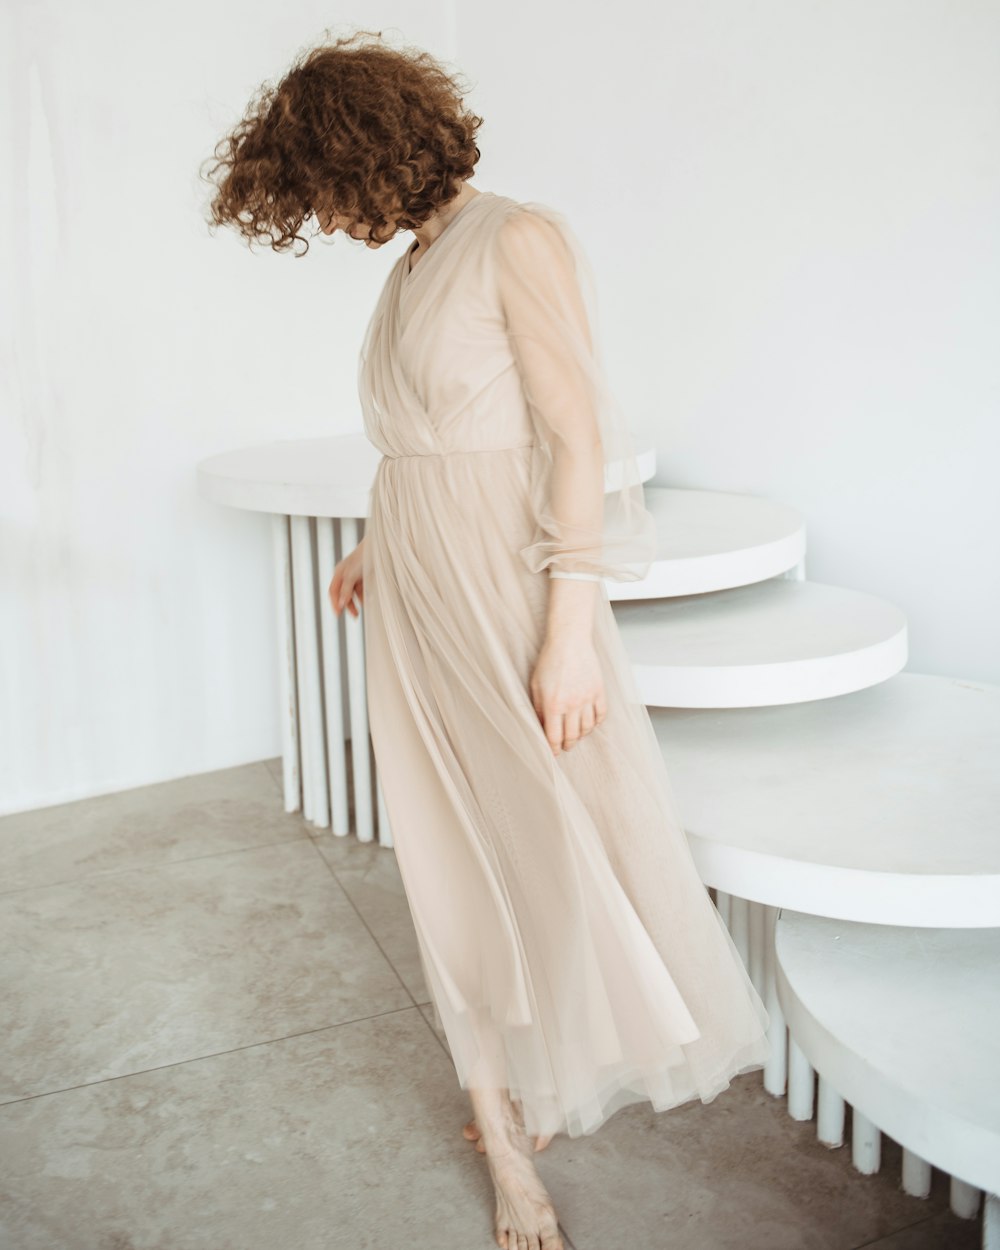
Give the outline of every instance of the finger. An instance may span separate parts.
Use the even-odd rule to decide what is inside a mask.
[[[600,724],[606,719],[608,712],[608,707],[605,692],[602,690],[594,701],[595,714],[596,723]]]
[[[563,746],[565,750],[571,749],[581,738],[580,709],[574,709],[564,715],[564,729]]]
[[[540,694],[533,695],[533,703],[540,723],[544,726],[547,719],[544,700]]]
[[[582,707],[580,715],[580,728],[581,736],[588,734],[594,728],[596,721],[596,710],[593,703],[589,702]]]
[[[558,713],[548,713],[545,717],[545,735],[554,754],[559,754],[562,748],[564,730],[563,725],[564,717]]]
[[[545,720],[543,703],[540,695],[535,685],[532,683],[530,687],[530,695],[533,708],[540,723],[544,724]]]

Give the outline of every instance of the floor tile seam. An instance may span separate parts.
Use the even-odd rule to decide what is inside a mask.
[[[950,1208],[946,1205],[920,1217],[920,1218],[909,1224],[902,1225],[876,1237],[851,1247],[850,1250],[871,1250],[871,1247],[877,1247],[883,1242],[903,1232],[908,1232],[934,1220]],[[976,1222],[982,1220],[982,1205],[975,1220],[968,1221],[970,1226],[975,1226]]]
[[[179,865],[217,858],[227,855],[238,855],[275,847],[315,842],[307,832],[291,837],[285,837],[277,840],[244,847],[232,847],[217,851],[119,868],[88,872],[76,877],[61,878],[57,880],[0,891],[0,901],[6,898],[31,892],[71,885],[133,873],[170,868]]]
[[[222,1057],[298,1039],[415,1010],[422,1016],[415,1004],[411,1003],[403,1006],[348,1019],[306,1030],[264,1039],[216,1052],[211,1052],[144,1069],[140,1069],[53,1090],[41,1091],[21,1097],[0,1102],[0,1112],[7,1108],[44,1098],[54,1097],[64,1094],[183,1067]]]
[[[340,878],[335,868],[323,854],[315,839],[310,837],[315,852],[339,888],[344,898],[353,910],[378,951],[396,977],[401,987],[411,1000],[411,1005],[418,1008],[420,1006],[399,972],[367,922],[363,914]]]
[[[267,761],[260,761],[264,766],[272,781],[279,796],[284,800],[284,785],[282,776],[273,771]],[[276,758],[280,769],[282,766],[282,760],[280,756]],[[292,815],[296,811],[301,811],[301,806],[292,812],[285,814]]]

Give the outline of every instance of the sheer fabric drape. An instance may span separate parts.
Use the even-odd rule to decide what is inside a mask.
[[[495,259],[497,284],[508,333],[538,442],[531,466],[531,500],[536,522],[535,539],[519,553],[530,570],[590,575],[623,582],[645,578],[656,551],[655,523],[647,508],[631,430],[608,385],[600,356],[594,276],[584,251],[564,216],[543,205],[528,203],[511,215],[497,232]]]

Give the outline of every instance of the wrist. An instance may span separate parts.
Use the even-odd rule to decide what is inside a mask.
[[[601,579],[552,577],[549,592],[545,639],[546,643],[555,647],[574,646],[592,642],[596,605],[599,597],[596,582]]]

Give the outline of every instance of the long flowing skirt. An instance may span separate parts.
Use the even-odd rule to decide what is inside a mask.
[[[528,1133],[590,1134],[620,1107],[645,1100],[660,1111],[697,1097],[709,1102],[739,1074],[761,1067],[769,1054],[767,1012],[694,865],[647,709],[641,703],[606,590],[600,585],[593,638],[605,677],[608,717],[571,749],[554,757],[530,698],[529,678],[544,637],[549,577],[527,569],[516,553],[531,540],[527,448],[386,458],[378,466],[365,540],[364,621],[370,724],[376,761],[428,991],[462,1088],[504,1087],[522,1101]]]

